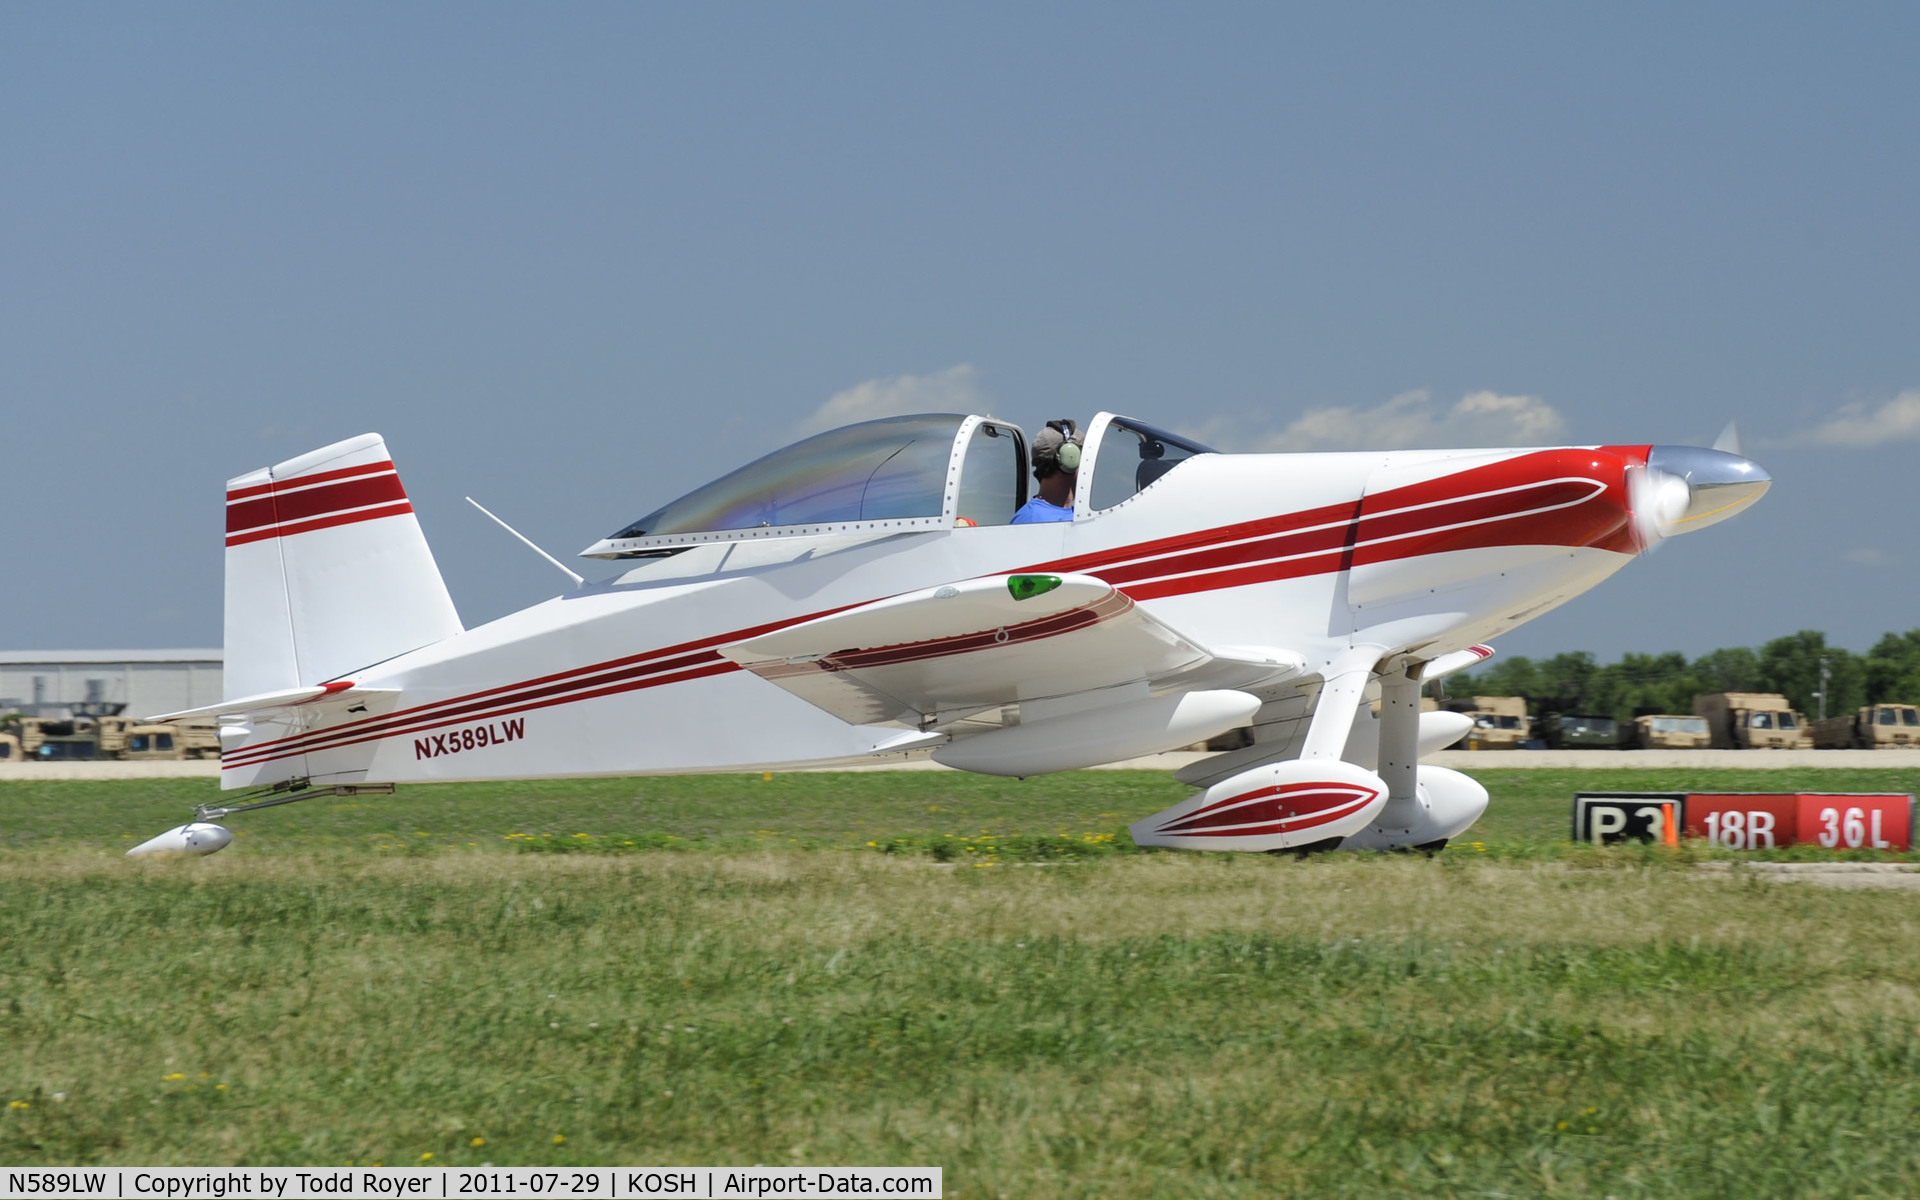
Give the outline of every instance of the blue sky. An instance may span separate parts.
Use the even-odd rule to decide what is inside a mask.
[[[1504,652],[1704,650],[1816,627],[1855,649],[1920,621],[1911,459],[1920,444],[1920,113],[1911,86],[1920,10],[1909,6],[852,6],[10,5],[0,9],[0,488],[14,513],[0,576],[0,645],[17,648],[218,645],[223,480],[366,429],[384,433],[469,625],[544,598],[562,580],[460,501],[470,493],[563,558],[685,489],[783,443],[830,412],[973,406],[1026,422],[1112,409],[1242,448],[1484,443],[1710,441],[1730,417],[1779,483],[1745,518],[1672,543],[1593,593],[1503,639]]]

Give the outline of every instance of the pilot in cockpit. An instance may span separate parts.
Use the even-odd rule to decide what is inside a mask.
[[[1082,443],[1073,419],[1051,420],[1034,438],[1031,451],[1032,470],[1038,484],[1037,493],[1013,515],[1012,524],[1072,521],[1078,468],[1081,461]]]

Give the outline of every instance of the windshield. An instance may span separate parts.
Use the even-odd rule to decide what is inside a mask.
[[[612,536],[619,539],[702,532],[887,519],[937,517],[942,514],[947,473],[962,415],[932,414],[879,419],[829,431],[778,450],[693,491],[643,517]]]
[[[1790,712],[1782,711],[1777,714],[1777,728],[1784,730],[1790,730],[1798,727],[1794,715]]]
[[[1752,712],[1749,718],[1749,727],[1756,729],[1773,729],[1772,714],[1768,712]]]
[[[1910,726],[1920,726],[1920,711],[1912,708],[1902,709],[1903,724]]]
[[[1095,512],[1111,507],[1144,490],[1180,463],[1196,455],[1217,452],[1204,445],[1129,419],[1116,417],[1111,420],[1101,435],[1090,492],[1090,506]]]
[[[1587,733],[1611,736],[1617,733],[1615,722],[1609,718],[1576,716],[1563,718],[1564,728],[1571,733]]]
[[[1708,730],[1704,718],[1694,717],[1655,717],[1651,723],[1653,731],[1659,733],[1692,734],[1707,734]]]

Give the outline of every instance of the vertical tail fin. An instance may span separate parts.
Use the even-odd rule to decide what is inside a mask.
[[[461,632],[462,626],[381,436],[366,433],[228,482],[225,572],[225,696],[229,699],[321,683]]]

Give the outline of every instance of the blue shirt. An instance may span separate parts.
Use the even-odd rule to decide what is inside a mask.
[[[1071,522],[1074,517],[1073,509],[1069,507],[1064,508],[1052,504],[1035,495],[1019,509],[1011,520],[1010,524],[1061,522]]]

